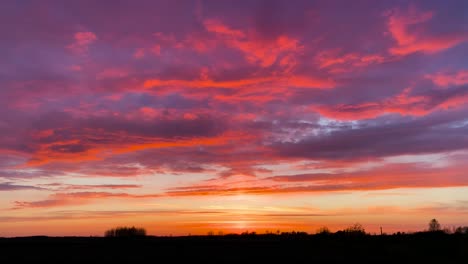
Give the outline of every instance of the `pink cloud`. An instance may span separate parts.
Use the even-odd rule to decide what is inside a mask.
[[[381,101],[373,102],[368,102],[356,104],[326,105],[313,106],[312,108],[327,117],[342,120],[354,120],[374,118],[385,114],[396,113],[405,116],[405,115],[416,116],[423,116],[438,110],[461,107],[468,102],[468,94],[462,92],[459,94],[454,94],[447,96],[440,94],[441,99],[438,98],[437,95],[431,96],[420,95],[416,96],[409,94],[412,89],[405,89],[403,92],[395,96]]]
[[[281,57],[299,53],[302,51],[303,47],[298,40],[284,35],[278,37],[273,40],[263,40],[256,37],[254,33],[248,33],[238,30],[232,29],[218,20],[205,20],[204,23],[205,29],[209,32],[216,34],[220,37],[220,40],[230,47],[237,49],[244,53],[244,55],[247,61],[253,64],[258,64],[262,67],[268,67],[272,65]]]
[[[143,48],[140,48],[136,49],[133,55],[134,58],[136,59],[140,59],[144,57],[145,55],[145,50]]]
[[[56,188],[62,191],[80,190],[101,189],[137,189],[143,186],[139,185],[131,184],[106,184],[86,185],[66,184],[54,183],[50,183],[52,184],[47,184],[41,185],[48,188]]]
[[[52,129],[45,129],[47,130],[42,130],[35,132],[32,133],[32,137],[40,139],[42,138],[46,138],[54,135],[54,130]]]
[[[415,52],[434,53],[442,51],[453,47],[467,40],[466,34],[459,32],[455,32],[444,34],[435,34],[428,31],[427,23],[434,18],[434,12],[428,11],[420,11],[413,7],[411,7],[405,12],[397,9],[390,13],[388,17],[388,29],[392,36],[398,44],[389,50],[392,55],[407,55]]]
[[[327,69],[331,72],[347,72],[351,71],[357,67],[364,67],[375,64],[379,64],[384,62],[387,60],[384,56],[377,54],[370,54],[348,53],[343,54],[338,50],[326,50],[316,55],[315,60],[321,69]]]
[[[153,119],[159,116],[161,114],[156,109],[149,107],[141,107],[139,110],[139,114],[143,115],[143,117],[149,119]]]
[[[108,79],[122,78],[128,76],[129,74],[130,73],[126,70],[118,68],[107,68],[109,69],[105,69],[97,74],[96,77],[97,80]]]
[[[70,65],[70,70],[77,72],[81,71],[82,69],[83,68],[79,65],[72,65],[71,67]]]
[[[244,38],[246,37],[245,33],[239,30],[232,29],[225,25],[221,22],[219,20],[211,19],[206,19],[203,23],[207,31],[224,35],[226,35],[235,39],[238,38]]]
[[[81,54],[82,55],[87,53],[90,45],[96,41],[97,40],[97,36],[92,32],[78,32],[74,34],[74,43],[73,43],[66,47],[71,50],[73,52],[77,54]]]
[[[430,79],[432,82],[439,86],[443,87],[465,85],[463,84],[468,84],[468,70],[460,70],[460,71],[453,73],[444,73],[442,72],[434,74],[430,74],[426,75],[426,78]]]
[[[153,54],[158,56],[161,55],[161,46],[159,45],[154,45],[151,49],[151,51]]]
[[[455,187],[456,186],[468,186],[468,180],[464,177],[462,172],[466,166],[462,165],[457,167],[443,168],[434,168],[416,163],[407,163],[397,164],[385,164],[375,168],[348,173],[316,173],[293,175],[275,176],[261,179],[248,177],[232,178],[222,178],[210,181],[210,184],[174,187],[165,194],[171,196],[191,196],[222,195],[257,194],[257,195],[272,194],[281,194],[323,192],[357,191],[362,190],[383,190],[399,188]]]

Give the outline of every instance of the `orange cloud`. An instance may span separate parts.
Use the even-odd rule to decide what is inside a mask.
[[[230,45],[240,50],[245,54],[247,61],[254,64],[259,63],[263,67],[268,67],[274,64],[279,57],[284,54],[298,52],[302,48],[299,44],[298,40],[290,38],[286,36],[280,36],[274,41],[269,43],[265,43],[254,41],[234,41],[230,42]]]
[[[198,184],[170,188],[166,192],[153,194],[138,194],[103,192],[87,192],[57,193],[50,195],[48,199],[30,202],[20,201],[15,202],[15,209],[28,208],[36,208],[65,206],[86,204],[96,200],[114,198],[147,199],[164,197],[195,196],[258,195],[327,192],[384,190],[400,188],[456,187],[468,185],[468,180],[463,173],[467,168],[464,164],[447,167],[440,167],[436,168],[418,163],[390,163],[374,168],[347,173],[317,173],[294,175],[284,175],[261,178],[242,175],[214,179]],[[98,185],[90,187],[115,189],[128,188],[135,188],[139,186],[129,185]],[[81,186],[71,186],[71,189],[81,189]],[[86,189],[90,186],[82,186]]]
[[[237,49],[243,52],[248,62],[254,64],[258,64],[263,67],[268,67],[274,64],[277,60],[279,58],[283,56],[290,56],[293,54],[299,53],[303,49],[298,40],[284,35],[277,38],[272,41],[263,40],[256,38],[254,34],[248,34],[238,30],[232,29],[221,22],[217,20],[208,19],[204,21],[205,29],[209,32],[217,34],[226,45]]]
[[[144,144],[139,144],[131,145],[124,147],[116,148],[113,153],[119,154],[123,153],[143,150],[148,149],[160,148],[179,147],[205,146],[212,145],[219,145],[225,143],[230,139],[238,139],[238,137],[232,137],[232,135],[222,135],[222,136],[210,138],[200,138],[186,139],[182,139],[171,141],[165,141],[151,142]]]
[[[388,17],[388,27],[389,31],[397,43],[397,46],[390,48],[390,53],[394,55],[407,55],[415,52],[434,53],[448,49],[457,45],[467,40],[467,36],[465,34],[457,33],[453,33],[442,35],[430,35],[430,33],[426,33],[426,29],[423,25],[433,18],[434,13],[429,11],[425,12],[421,12],[414,8],[410,8],[407,13],[396,10]]]
[[[100,151],[84,145],[80,140],[70,140],[66,141],[58,141],[53,143],[41,145],[39,151],[38,149],[26,164],[23,165],[28,166],[36,166],[43,165],[50,162],[73,162],[94,161],[103,159],[97,156]]]
[[[152,79],[144,81],[144,88],[149,88],[165,86],[175,86],[193,88],[237,88],[246,86],[257,85],[270,82],[274,79],[266,77],[265,78],[261,78],[243,79],[231,81],[215,81],[207,79],[208,80],[168,80]]]
[[[217,81],[208,79],[202,80],[172,80],[150,79],[145,81],[143,85],[146,89],[157,87],[162,87],[169,86],[173,87],[196,88],[239,88],[253,86],[257,86],[280,87],[290,87],[313,88],[331,88],[335,86],[335,82],[331,79],[327,79],[302,76],[292,76],[290,77],[265,77],[235,80],[231,81]]]
[[[94,145],[86,144],[78,140],[72,140],[41,145],[39,150],[35,152],[28,162],[23,166],[39,166],[54,162],[68,162],[77,163],[91,161],[99,161],[111,156],[131,152],[140,151],[148,149],[171,148],[177,148],[199,146],[207,146],[222,145],[232,141],[252,139],[253,135],[249,135],[239,132],[231,131],[218,136],[210,137],[179,138],[175,139],[151,138],[137,137],[130,139],[130,135],[127,139],[128,143],[124,144],[108,145]],[[141,143],[135,143],[135,142],[144,141]],[[119,138],[119,135],[114,136]]]
[[[327,117],[342,120],[354,120],[374,118],[385,114],[394,113],[402,115],[422,116],[441,109],[460,107],[468,102],[468,95],[466,94],[455,95],[450,97],[443,97],[442,95],[443,100],[434,99],[429,96],[413,96],[409,95],[410,89],[405,89],[402,93],[394,97],[378,102],[369,102],[358,104],[344,104],[332,106],[313,106],[312,109]]]
[[[310,77],[302,76],[291,76],[290,78],[286,78],[286,82],[285,86],[288,87],[288,86],[292,87],[313,88],[332,88],[336,85],[335,81],[330,78],[326,79]]]
[[[400,188],[454,187],[459,186],[468,186],[468,179],[461,173],[467,169],[465,165],[439,168],[434,168],[416,163],[400,164],[386,164],[376,168],[349,173],[316,173],[296,175],[276,176],[261,179],[255,178],[246,178],[238,180],[233,180],[229,178],[224,178],[213,180],[211,185],[203,185],[183,186],[169,189],[165,194],[171,196],[195,196],[218,195],[261,194],[277,194],[345,191],[382,190]]]

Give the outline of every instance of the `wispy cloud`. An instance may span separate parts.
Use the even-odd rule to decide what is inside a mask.
[[[431,27],[426,24],[435,18],[435,12],[431,11],[421,11],[412,5],[406,12],[398,9],[391,11],[388,18],[388,28],[393,37],[396,41],[398,45],[390,49],[390,53],[397,55],[407,55],[415,52],[436,53],[453,47],[468,40],[467,36],[462,32],[454,32],[434,33],[427,29]],[[417,28],[414,30],[409,30],[413,28]]]
[[[29,185],[20,185],[9,182],[3,182],[5,183],[0,183],[0,191],[8,191],[27,190],[43,190],[45,189],[40,187]]]

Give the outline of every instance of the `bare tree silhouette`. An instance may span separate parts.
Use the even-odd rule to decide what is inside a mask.
[[[439,222],[435,219],[432,219],[429,223],[429,227],[428,231],[431,232],[436,232],[441,230],[441,226]]]

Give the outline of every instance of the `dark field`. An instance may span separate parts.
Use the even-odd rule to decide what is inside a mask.
[[[122,238],[74,237],[46,237],[6,238],[0,239],[0,263],[113,263],[117,262],[136,263],[240,263],[252,262],[261,263],[267,262],[274,263],[349,263],[353,261],[371,263],[405,263],[409,262],[418,263],[468,263],[468,236],[464,235],[430,234],[423,233],[419,234],[384,236],[356,236],[322,235],[280,236],[273,235],[205,237],[194,236],[190,237],[156,237]]]

